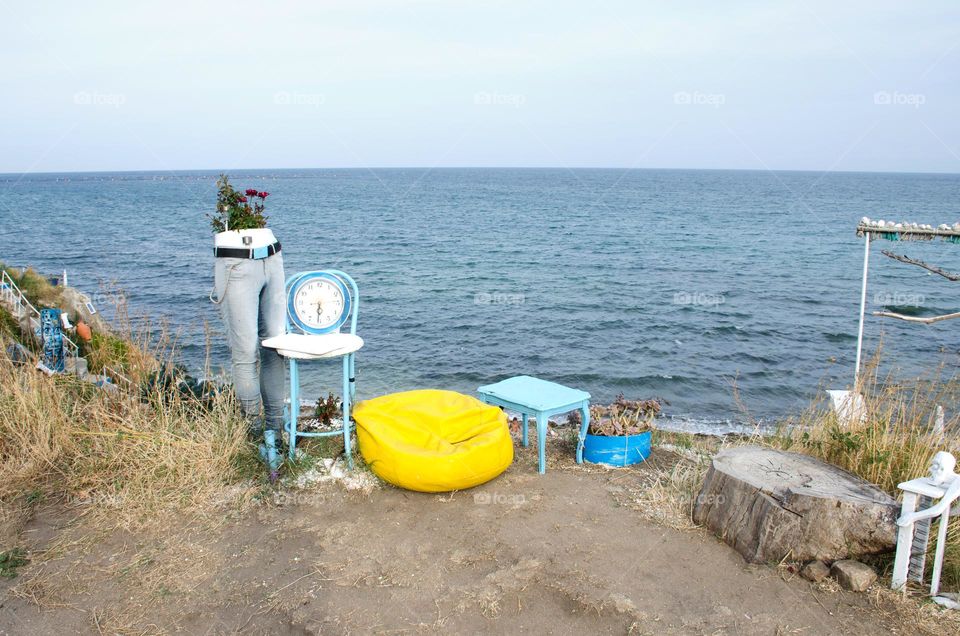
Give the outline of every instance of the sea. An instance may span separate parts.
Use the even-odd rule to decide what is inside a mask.
[[[359,399],[416,388],[443,388],[473,394],[478,386],[526,373],[584,390],[595,400],[660,397],[667,425],[697,432],[723,432],[767,425],[802,411],[827,388],[848,388],[853,379],[864,247],[855,230],[860,217],[933,224],[960,222],[960,174],[926,174],[676,170],[403,168],[397,169],[233,170],[228,174],[236,188],[266,190],[269,224],[282,243],[286,274],[325,268],[343,269],[356,279],[361,294],[358,332],[366,343],[357,356]],[[66,272],[70,284],[87,292],[104,315],[112,317],[119,306],[135,320],[163,324],[175,338],[177,359],[197,374],[228,374],[229,356],[218,311],[209,299],[213,278],[211,214],[215,203],[217,171],[0,175],[0,261],[54,275]],[[960,273],[960,245],[937,242],[876,242],[872,245],[864,351],[870,357],[882,344],[881,375],[903,383],[955,371],[960,360],[960,322],[914,324],[868,315],[883,309],[921,316],[960,311],[960,283],[885,257],[883,248]],[[339,365],[315,361],[301,370],[306,395],[339,393]]]

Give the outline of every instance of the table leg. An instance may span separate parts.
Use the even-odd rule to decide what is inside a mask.
[[[526,413],[522,413],[521,425],[522,431],[522,442],[524,447],[528,447],[528,416]]]
[[[578,437],[578,441],[576,455],[576,461],[578,464],[583,462],[583,450],[586,436],[590,422],[589,401],[581,407],[581,416],[582,422]]]
[[[539,467],[538,471],[540,474],[544,474],[546,469],[545,454],[545,447],[547,432],[547,418],[546,414],[542,412],[538,412],[536,416],[537,424],[537,437],[538,445]]]

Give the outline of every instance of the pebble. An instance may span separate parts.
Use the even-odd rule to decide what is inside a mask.
[[[877,575],[871,567],[857,561],[847,559],[838,561],[833,564],[830,571],[844,589],[857,592],[862,592],[868,589],[877,579]]]
[[[800,573],[803,578],[813,582],[819,582],[827,578],[830,574],[830,569],[823,561],[815,560],[806,564],[802,569]]]

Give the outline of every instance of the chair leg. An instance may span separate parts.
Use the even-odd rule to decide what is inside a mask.
[[[581,407],[582,424],[579,432],[576,456],[576,463],[583,463],[583,450],[586,436],[590,422],[589,402],[588,402]]]
[[[350,368],[349,372],[350,378],[350,392],[351,402],[355,402],[356,384],[356,373],[355,354],[349,354],[350,362]]]
[[[541,412],[536,414],[537,426],[539,465],[538,473],[544,474],[546,469],[545,454],[545,447],[547,431],[547,418],[545,414]]]
[[[528,415],[523,412],[521,421],[522,433],[522,442],[524,447],[527,447],[529,443],[528,438]]]
[[[350,425],[350,405],[351,401],[350,382],[349,382],[351,366],[350,361],[350,355],[343,357],[343,392],[342,396],[343,418],[343,428],[344,450],[349,468],[353,469],[353,463],[350,439],[351,430]]]
[[[289,439],[288,454],[290,459],[294,459],[296,450],[297,430],[300,406],[299,401],[299,381],[298,364],[296,359],[290,359],[290,416],[288,424],[288,435]]]

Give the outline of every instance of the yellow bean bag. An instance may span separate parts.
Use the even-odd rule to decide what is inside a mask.
[[[388,395],[358,403],[353,412],[361,454],[374,473],[388,482],[407,489],[424,492],[440,492],[469,488],[491,480],[505,470],[513,461],[513,446],[504,412],[473,397],[445,390],[417,390]]]

